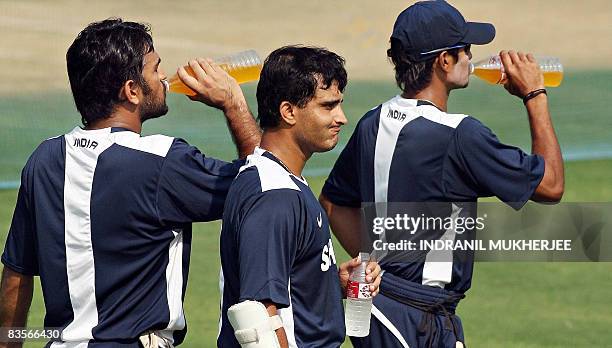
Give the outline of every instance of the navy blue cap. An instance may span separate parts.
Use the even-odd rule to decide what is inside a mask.
[[[418,1],[400,13],[395,23],[391,37],[400,41],[405,51],[417,60],[424,60],[441,51],[469,44],[487,44],[495,38],[495,27],[489,23],[466,22],[464,18],[458,10],[443,0]]]

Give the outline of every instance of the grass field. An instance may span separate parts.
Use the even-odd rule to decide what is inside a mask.
[[[612,263],[477,263],[472,288],[459,308],[470,347],[606,347],[612,342],[612,298],[608,290],[612,284]],[[566,164],[566,201],[606,202],[612,200],[612,183],[609,178],[612,171],[612,141],[610,134],[612,119],[604,102],[612,99],[612,71],[576,71],[567,73],[564,85],[549,92],[554,123],[567,159],[574,159]],[[68,94],[59,92],[24,96],[0,96],[0,109],[5,113],[0,120],[0,181],[14,181],[27,156],[41,140],[65,132],[77,124],[78,118]],[[218,307],[218,241],[219,223],[197,224],[194,231],[191,273],[185,308],[190,330],[184,347],[213,347],[217,329]],[[470,88],[454,93],[449,105],[450,111],[470,114],[484,121],[505,142],[521,145],[529,151],[529,130],[523,107],[518,99],[509,97],[503,89],[474,80]],[[171,111],[167,117],[144,124],[144,134],[161,133],[183,137],[200,147],[207,154],[229,159],[235,154],[221,113],[190,102],[180,96],[170,95],[168,101]],[[345,111],[351,122],[341,134],[341,146],[347,139],[358,118],[370,108],[396,94],[397,90],[391,82],[351,81],[345,93]],[[319,192],[326,174],[338,154],[339,148],[329,153],[315,155],[308,164],[306,173],[315,194]],[[5,239],[16,197],[16,190],[0,190],[0,242]],[[43,306],[39,288],[37,288],[29,320],[29,326],[42,326]],[[253,84],[244,87],[249,101],[255,112]],[[346,260],[347,256],[338,245],[339,259]],[[32,343],[28,347],[40,346]]]

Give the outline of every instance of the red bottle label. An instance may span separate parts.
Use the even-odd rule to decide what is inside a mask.
[[[367,299],[371,298],[371,293],[369,289],[369,284],[349,280],[347,287],[347,298],[354,299]]]

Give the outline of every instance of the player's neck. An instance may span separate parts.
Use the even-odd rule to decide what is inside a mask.
[[[294,142],[291,138],[288,138],[288,134],[283,134],[286,133],[272,130],[267,130],[263,133],[260,145],[262,149],[269,151],[283,163],[291,173],[301,178],[304,166],[310,155],[305,153],[298,144]]]
[[[447,111],[447,106],[449,95],[449,90],[443,85],[438,84],[434,79],[431,84],[419,92],[412,95],[408,95],[402,94],[402,97],[410,99],[415,99],[426,100],[432,103],[441,110],[445,112]]]
[[[139,116],[137,114],[131,113],[122,112],[119,110],[115,112],[109,117],[99,120],[87,126],[86,129],[90,130],[97,129],[107,128],[111,127],[124,128],[134,132],[140,134],[142,129],[142,123]]]

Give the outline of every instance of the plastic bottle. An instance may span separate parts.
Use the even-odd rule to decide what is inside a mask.
[[[503,72],[503,66],[500,57],[497,55],[492,55],[487,58],[471,64],[471,73],[484,80],[492,84],[500,84],[506,75]],[[544,85],[547,87],[556,87],[560,85],[563,79],[563,67],[559,59],[555,57],[535,56],[536,59],[544,76]]]
[[[253,81],[258,79],[262,68],[262,61],[258,54],[253,50],[249,50],[214,59],[214,62],[236,79],[238,83],[243,83]],[[196,93],[184,84],[180,79],[177,73],[168,79],[167,84],[168,91],[194,96]],[[194,76],[192,69],[188,66],[185,66],[185,70],[192,76]]]
[[[369,254],[361,252],[359,256],[361,263],[359,267],[355,268],[350,275],[347,287],[347,296],[345,312],[346,335],[356,337],[364,337],[369,335],[372,300],[368,282],[366,284],[366,267],[369,261]]]

